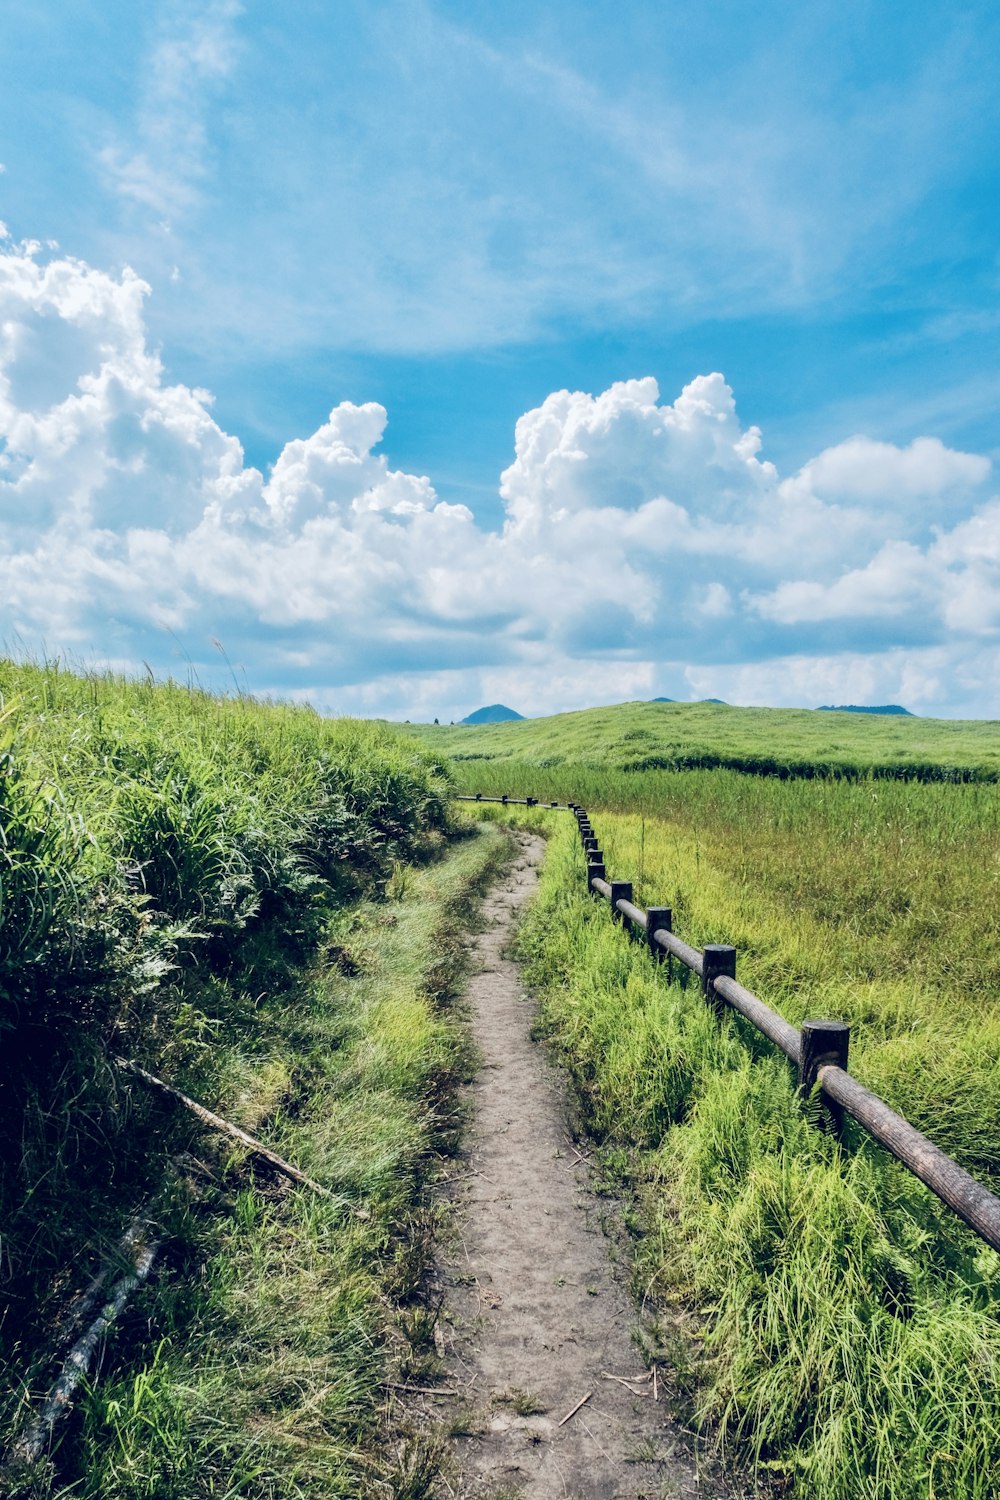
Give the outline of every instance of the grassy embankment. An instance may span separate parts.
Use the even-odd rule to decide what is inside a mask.
[[[802,1115],[787,1064],[733,1018],[720,1026],[691,984],[672,983],[610,925],[606,907],[586,898],[576,832],[569,821],[550,847],[540,895],[521,935],[529,975],[542,997],[544,1025],[566,1057],[608,1158],[632,1184],[639,1206],[636,1282],[659,1287],[667,1339],[681,1308],[697,1310],[701,1355],[691,1370],[699,1408],[804,1497],[918,1500],[995,1495],[1000,1489],[1000,1261],[897,1165],[854,1131],[843,1154]],[[852,1069],[979,1176],[1000,1187],[1000,851],[994,786],[770,779],[719,771],[621,773],[568,762],[556,767],[459,762],[467,788],[580,798],[591,809],[614,877],[633,879],[639,903],[673,905],[676,929],[691,942],[734,942],[743,980],[792,1020],[831,1014],[852,1021]]]
[[[421,1495],[434,1462],[419,1442],[387,1444],[384,1381],[389,1370],[419,1367],[432,1320],[418,1293],[429,1232],[419,1194],[422,1176],[454,1140],[452,1085],[466,1066],[465,1041],[449,1010],[474,893],[505,853],[495,830],[445,849],[447,786],[434,759],[394,734],[371,726],[324,722],[308,712],[0,663],[4,743],[0,763],[0,1026],[3,1030],[0,1209],[4,1228],[3,1431],[8,1438],[52,1377],[59,1319],[138,1206],[147,1204],[163,1243],[159,1265],[109,1343],[100,1377],[65,1424],[54,1465],[30,1479],[34,1493],[120,1497]],[[252,1173],[239,1154],[117,1072],[110,1058],[124,1053],[255,1133],[333,1192],[331,1199]]]

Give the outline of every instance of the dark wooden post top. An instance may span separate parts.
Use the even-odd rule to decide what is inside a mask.
[[[652,953],[659,961],[665,956],[662,949],[658,948],[654,942],[654,933],[658,930],[672,931],[672,909],[664,907],[650,907],[647,912],[647,925],[646,929],[647,943]]]
[[[612,914],[612,919],[624,925],[625,920],[624,915],[617,911],[617,902],[621,900],[632,901],[633,888],[631,882],[621,881],[612,881],[610,898]]]
[[[720,1011],[726,1003],[714,992],[714,979],[721,977],[736,978],[736,948],[730,945],[708,944],[703,951],[702,984],[704,996]]]
[[[848,1023],[832,1020],[806,1020],[802,1024],[798,1090],[802,1099],[809,1099],[817,1085],[819,1068],[832,1063],[847,1072],[850,1032]],[[839,1136],[843,1128],[843,1110],[835,1100],[823,1098],[833,1132]]]

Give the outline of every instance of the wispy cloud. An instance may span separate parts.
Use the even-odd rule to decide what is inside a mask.
[[[966,168],[958,147],[986,136],[969,118],[980,75],[969,64],[969,32],[954,17],[886,81],[858,83],[855,56],[824,5],[816,24],[798,16],[792,38],[755,16],[748,41],[707,38],[723,59],[717,81],[671,46],[652,57],[599,45],[622,29],[603,5],[591,19],[558,0],[540,7],[466,8],[424,0],[285,8],[279,25],[225,0],[172,0],[160,14],[136,86],[132,118],[115,125],[102,153],[103,171],[120,204],[100,254],[139,264],[165,296],[171,340],[210,357],[218,350],[277,360],[307,348],[410,356],[486,350],[623,327],[656,329],[664,337],[699,320],[775,316],[871,297],[926,252],[927,234],[913,234],[912,216]],[[649,4],[640,26],[661,39],[674,31]],[[932,229],[944,245],[952,231],[945,216]]]
[[[209,171],[210,142],[206,122],[210,100],[220,84],[230,76],[237,56],[236,24],[243,12],[241,0],[169,0],[157,18],[154,43],[138,83],[139,99],[130,130],[101,150],[99,161],[119,194],[152,211],[167,223],[190,208]]]

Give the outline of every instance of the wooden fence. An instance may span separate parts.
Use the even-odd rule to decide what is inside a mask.
[[[654,960],[676,959],[700,977],[703,996],[721,1014],[730,1006],[782,1051],[797,1069],[799,1095],[806,1101],[818,1095],[825,1109],[824,1125],[840,1135],[845,1113],[922,1181],[989,1245],[1000,1252],[1000,1199],[882,1100],[859,1083],[847,1070],[850,1027],[837,1020],[807,1020],[797,1029],[736,980],[736,949],[730,945],[708,944],[700,952],[673,933],[671,909],[661,906],[645,911],[633,903],[631,882],[608,879],[603,854],[586,811],[577,805],[546,802],[533,798],[488,798],[478,795],[457,800],[568,810],[576,817],[585,856],[587,889],[610,902],[612,919],[633,933],[641,932]]]

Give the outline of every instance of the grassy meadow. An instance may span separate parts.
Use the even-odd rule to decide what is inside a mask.
[[[743,708],[723,704],[636,702],[493,725],[411,726],[413,730],[462,768],[465,778],[475,780],[475,762],[517,775],[522,766],[543,772],[555,769],[637,773],[670,769],[725,768],[763,775],[959,781],[1000,779],[1000,725],[986,721],[952,721],[855,713]]]
[[[52,1380],[66,1308],[141,1206],[160,1224],[161,1260],[108,1341],[99,1378],[84,1390],[48,1464],[3,1479],[12,1494],[122,1500],[216,1497],[431,1497],[439,1480],[442,1436],[410,1426],[392,1388],[435,1376],[434,1314],[420,1293],[437,1226],[422,1187],[458,1141],[455,1087],[471,1065],[457,998],[478,894],[509,854],[503,824],[525,819],[551,836],[538,897],[520,929],[520,954],[541,1002],[540,1028],[566,1061],[606,1170],[625,1191],[637,1294],[656,1310],[649,1352],[675,1373],[676,1397],[787,1495],[822,1500],[986,1500],[1000,1492],[1000,1260],[899,1166],[852,1129],[840,1148],[797,1101],[789,1066],[733,1016],[720,1023],[694,985],[627,939],[587,891],[575,823],[565,814],[450,803],[453,789],[579,800],[591,810],[613,877],[632,879],[639,904],[670,905],[683,938],[736,944],[740,978],[790,1019],[833,1015],[852,1022],[852,1070],[973,1172],[1000,1189],[1000,741],[995,725],[643,704],[478,729],[323,721],[308,710],[0,661],[0,1260],[6,1301],[0,1335],[2,1433],[17,1432]],[[243,1153],[115,1069],[115,1055],[133,1059],[258,1136],[330,1190],[329,1198],[253,1170]]]
[[[66,1352],[66,1311],[139,1208],[157,1222],[163,1247],[153,1275],[108,1341],[100,1373],[58,1431],[54,1462],[1,1482],[13,1494],[120,1497],[422,1495],[434,1456],[387,1411],[386,1376],[426,1361],[431,1317],[419,1299],[420,1276],[431,1238],[419,1185],[456,1138],[452,1088],[467,1065],[463,1033],[450,1012],[477,890],[507,853],[503,836],[491,828],[458,837],[448,810],[449,784],[437,757],[383,726],[322,720],[308,711],[3,661],[0,665],[0,1208],[4,1302],[0,1338],[2,1444],[23,1427]],[[243,1152],[114,1067],[125,1055],[257,1135],[328,1188],[329,1199],[252,1170]]]
[[[679,1369],[699,1414],[787,1492],[827,1500],[918,1500],[992,1496],[1000,1491],[1000,1259],[857,1129],[840,1149],[799,1106],[788,1064],[735,1016],[719,1024],[697,990],[611,926],[606,904],[587,897],[576,827],[568,816],[549,846],[540,894],[521,931],[521,952],[542,1004],[542,1025],[572,1072],[591,1129],[633,1201],[636,1289],[659,1300],[661,1353]],[[672,905],[675,930],[691,943],[730,942],[737,946],[740,978],[791,1021],[832,1015],[852,1022],[851,1070],[983,1180],[1000,1190],[1000,794],[993,784],[834,776],[784,779],[725,770],[623,770],[612,743],[603,771],[594,757],[573,762],[573,740],[556,765],[509,759],[454,762],[464,790],[577,799],[590,809],[612,877],[633,880],[639,905]],[[468,730],[424,733],[436,750]],[[636,721],[632,705],[617,720],[621,738]],[[520,818],[524,812],[482,809],[480,816]],[[983,734],[978,764],[996,752]]]

